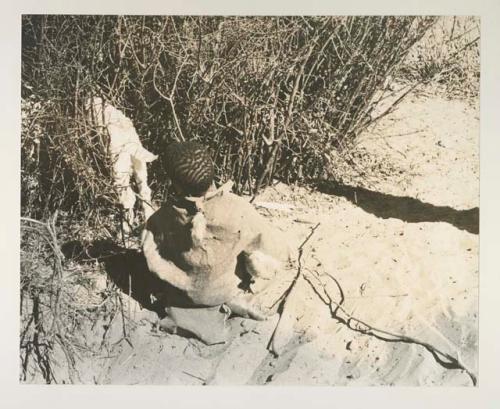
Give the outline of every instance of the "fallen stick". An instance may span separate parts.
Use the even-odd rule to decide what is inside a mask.
[[[280,315],[280,319],[278,321],[269,341],[267,348],[269,350],[275,355],[278,355],[278,352],[274,346],[275,342],[275,337],[282,321],[281,319],[283,315],[286,304],[288,298],[302,274],[302,265],[301,261],[303,253],[303,249],[305,245],[310,239],[318,227],[319,227],[320,223],[318,222],[315,226],[311,228],[311,232],[309,234],[298,248],[297,272],[294,278],[289,286],[285,291],[271,307],[273,308],[279,303],[277,311]]]
[[[293,220],[293,222],[307,224],[315,224],[313,223],[315,222],[311,221],[305,219],[297,218]]]
[[[254,206],[267,209],[274,210],[278,210],[286,212],[291,212],[292,209],[294,209],[294,206],[286,204],[277,203],[269,202],[253,202]]]

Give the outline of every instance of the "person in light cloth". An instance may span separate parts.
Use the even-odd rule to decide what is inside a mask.
[[[167,307],[167,320],[173,328],[182,329],[194,334],[207,343],[224,341],[225,319],[231,314],[263,321],[271,314],[256,302],[255,294],[263,290],[280,271],[290,266],[290,252],[281,232],[272,228],[247,200],[230,192],[231,182],[216,189],[214,182],[214,166],[207,149],[198,143],[189,141],[169,144],[166,151],[167,174],[171,180],[175,198],[172,204],[165,203],[147,221],[143,238],[143,251],[148,267],[165,285],[161,292]]]

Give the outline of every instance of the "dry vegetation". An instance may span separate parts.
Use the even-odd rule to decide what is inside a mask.
[[[165,145],[174,140],[195,139],[207,144],[214,153],[218,181],[233,179],[237,193],[255,193],[274,179],[308,184],[321,177],[344,178],[367,162],[354,149],[357,135],[381,116],[372,114],[379,101],[391,94],[390,78],[402,85],[390,109],[419,84],[440,82],[450,95],[472,96],[478,93],[478,23],[476,19],[442,19],[418,17],[284,17],[274,18],[218,17],[23,16],[22,64],[22,152],[21,345],[21,379],[27,381],[37,373],[45,382],[64,382],[54,376],[53,365],[68,367],[68,382],[79,382],[73,366],[81,353],[93,353],[81,338],[82,328],[98,316],[113,317],[122,306],[116,291],[104,292],[99,300],[79,302],[80,290],[91,288],[89,265],[76,265],[62,256],[59,243],[74,240],[92,241],[116,236],[120,211],[112,181],[106,143],[98,135],[84,108],[87,97],[101,95],[132,118],[145,147],[160,156],[151,167],[150,185],[158,201],[167,193],[162,155]]]
[[[479,95],[479,68],[480,56],[479,52],[480,30],[479,17],[456,16],[447,18],[440,18],[427,32],[422,39],[411,50],[398,71],[398,77],[407,81],[421,81],[425,82],[432,78],[432,93],[439,92],[449,97],[463,97],[472,99]]]

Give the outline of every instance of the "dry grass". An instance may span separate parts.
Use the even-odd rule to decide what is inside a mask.
[[[439,92],[453,98],[477,98],[479,94],[480,66],[480,26],[479,17],[463,16],[454,16],[452,17],[440,17],[436,23],[412,49],[399,70],[399,75],[406,80],[413,82],[417,81],[426,82],[432,80],[431,86],[435,94]]]
[[[106,282],[105,274],[96,260],[84,263],[65,258],[59,245],[61,238],[56,229],[56,214],[45,223],[28,218],[22,218],[21,271],[21,288],[20,381],[30,383],[78,383],[82,382],[79,366],[84,361],[103,354],[109,347],[109,329],[116,316],[122,315],[123,331],[127,333],[128,319],[124,310],[122,295],[116,286],[109,283],[103,287],[102,281]]]

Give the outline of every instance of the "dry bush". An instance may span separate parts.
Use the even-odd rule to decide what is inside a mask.
[[[253,192],[275,178],[289,182],[310,180],[322,175],[328,160],[326,153],[332,150],[345,151],[356,137],[373,119],[371,112],[377,102],[375,96],[414,43],[423,35],[435,19],[419,17],[200,17],[28,16],[23,19],[23,97],[31,96],[46,106],[40,150],[45,156],[40,162],[38,183],[41,202],[46,209],[62,208],[75,210],[93,220],[105,209],[114,209],[116,198],[106,162],[106,143],[98,139],[83,110],[85,99],[91,95],[102,95],[132,119],[146,148],[161,156],[152,166],[151,186],[159,199],[165,194],[164,147],[173,140],[196,139],[205,143],[213,150],[219,180],[233,179],[238,192]],[[23,139],[29,139],[28,133],[23,132]]]
[[[117,194],[110,171],[112,167],[106,144],[92,128],[85,129],[86,121],[70,120],[67,112],[61,112],[65,107],[52,101],[41,98],[35,94],[22,100],[21,177],[21,211],[24,216],[40,219],[45,219],[56,210],[62,213],[69,212],[85,216],[85,224],[102,229],[113,229],[113,225],[108,222],[119,213]]]
[[[89,382],[85,377],[92,374],[82,373],[81,369],[83,365],[94,357],[106,357],[117,343],[126,338],[129,332],[129,314],[125,311],[121,293],[116,286],[110,283],[97,260],[87,257],[87,262],[76,262],[64,256],[59,245],[62,236],[56,232],[56,214],[44,223],[28,218],[22,218],[21,233],[20,340],[20,381],[28,383],[74,383]],[[72,254],[78,257],[82,254]]]
[[[479,17],[467,16],[449,16],[447,17],[440,17],[432,27],[412,49],[399,70],[398,76],[412,82],[418,81],[425,82],[432,80],[433,85],[437,85],[446,94],[451,97],[462,97],[475,98],[479,95],[480,65],[480,26]]]
[[[63,256],[59,248],[55,231],[55,218],[46,224],[30,219],[24,219],[22,227],[21,266],[21,334],[20,343],[21,365],[21,381],[36,379],[38,374],[43,378],[37,380],[49,383],[58,383],[56,366],[66,365],[69,380],[75,382],[75,357],[77,353],[73,336],[81,320],[82,312],[74,308],[74,293],[78,287],[77,283],[71,282],[65,274],[63,268]]]

